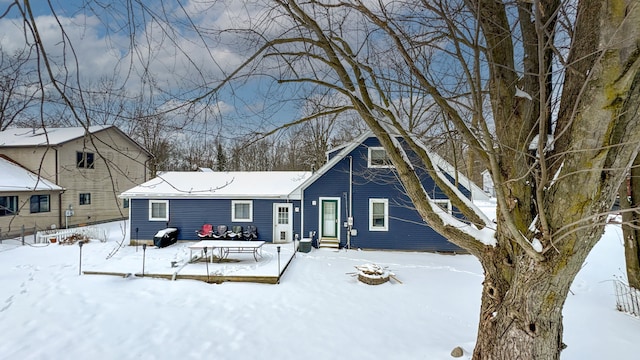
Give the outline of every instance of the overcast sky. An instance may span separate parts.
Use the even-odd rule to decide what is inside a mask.
[[[31,1],[40,35],[46,47],[49,58],[58,66],[57,70],[59,75],[64,65],[72,82],[77,73],[83,87],[89,88],[102,79],[112,79],[116,88],[121,87],[131,94],[140,93],[152,80],[158,89],[153,95],[163,99],[163,108],[175,106],[207,92],[244,61],[251,53],[256,44],[244,41],[235,34],[218,32],[218,30],[251,26],[259,29],[262,23],[273,26],[273,21],[267,22],[267,10],[247,7],[240,1],[211,1],[205,6],[201,1],[185,1],[180,4],[170,1],[142,1],[147,8],[142,12],[136,3],[137,10],[129,11],[124,1],[103,1],[108,7],[102,8],[92,1],[51,0],[57,19],[45,1]],[[273,90],[263,83],[264,78],[257,77],[231,83],[218,97],[203,102],[223,116],[238,119],[275,113],[284,118],[275,121],[288,121],[295,115],[290,105],[264,110],[264,94]],[[24,23],[15,5],[4,19],[0,19],[0,43],[5,53],[12,53],[32,42],[30,34],[25,35]],[[0,0],[0,14],[6,10],[10,1]],[[64,43],[60,24],[69,40]],[[71,59],[72,50],[77,60],[77,67]],[[202,32],[192,31],[197,26]],[[278,95],[284,94],[282,88]]]

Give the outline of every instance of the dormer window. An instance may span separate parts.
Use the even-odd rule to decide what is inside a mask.
[[[368,150],[368,167],[373,168],[388,168],[393,167],[389,158],[388,158],[386,150],[382,147],[370,147]]]

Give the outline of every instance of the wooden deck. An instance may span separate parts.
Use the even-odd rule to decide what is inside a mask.
[[[279,276],[239,276],[199,275],[187,274],[181,275],[179,274],[175,276],[175,280],[182,280],[180,279],[203,281],[203,282],[219,284],[225,282],[249,282],[254,283],[277,284],[280,278]],[[138,277],[157,278],[169,280],[174,280],[174,274],[161,274],[145,273],[144,276],[140,273],[131,274],[133,273],[106,272],[94,271],[83,271],[82,275],[99,275],[114,276],[126,278],[132,276]]]
[[[139,273],[114,272],[102,271],[82,271],[82,275],[101,275],[122,277],[125,278],[133,276],[142,278],[143,277],[164,279],[171,280],[181,280],[181,279],[202,281],[207,283],[216,284],[220,284],[226,282],[243,282],[267,284],[278,284],[288,267],[295,257],[293,255],[284,265],[278,276],[250,275],[232,276],[234,275],[213,275],[215,274],[203,275],[189,274],[149,273],[145,272],[145,274]],[[195,263],[202,259],[195,258]]]

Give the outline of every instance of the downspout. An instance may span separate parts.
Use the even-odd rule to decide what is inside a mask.
[[[62,199],[63,191],[59,191],[58,194],[58,229],[62,228]],[[60,186],[59,179],[59,154],[58,150],[55,146],[54,148],[55,154],[55,184],[59,186]]]
[[[349,196],[348,200],[347,229],[347,249],[351,249],[351,230],[353,225],[352,208],[352,187],[353,183],[352,178],[353,167],[352,156],[348,156],[349,158]]]
[[[292,204],[290,216],[291,218],[292,240],[294,244],[294,257],[295,255],[295,242],[296,237],[295,226],[295,205],[290,199],[290,194],[287,194],[285,199],[287,204]]]

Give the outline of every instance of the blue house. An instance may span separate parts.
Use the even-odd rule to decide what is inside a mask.
[[[415,210],[377,138],[368,132],[351,143],[328,152],[328,162],[315,173],[303,172],[170,172],[123,193],[121,197],[130,199],[130,220],[132,241],[151,241],[155,232],[168,226],[180,229],[179,240],[196,240],[195,231],[204,224],[257,225],[260,239],[270,242],[290,242],[297,234],[301,238],[312,238],[313,243],[318,247],[416,250],[454,252],[461,250],[430,228]],[[416,168],[416,172],[422,180],[423,186],[441,207],[455,215],[456,210],[424,169]],[[472,199],[488,200],[489,196],[459,173],[459,190]],[[435,154],[431,154],[433,162],[453,181],[455,171],[452,166]],[[414,154],[406,147],[408,156]]]
[[[390,163],[378,139],[369,132],[348,145],[328,153],[328,162],[300,186],[302,206],[302,228],[304,237],[313,237],[315,243],[321,247],[340,247],[378,249],[418,250],[453,252],[462,250],[428,227],[414,208],[397,177],[394,167]],[[416,173],[422,181],[423,186],[441,207],[455,215],[456,210],[424,169],[416,168]],[[459,173],[459,188],[463,194],[478,200],[489,200],[487,194]],[[455,169],[443,159],[435,154],[430,154],[432,159],[453,184]],[[405,150],[410,157],[416,155],[405,145]]]
[[[306,179],[310,177],[311,172],[166,172],[151,180],[124,192],[119,197],[129,199],[131,243],[152,243],[155,232],[168,227],[178,228],[178,240],[200,240],[195,232],[205,224],[225,225],[230,229],[235,225],[243,226],[252,225],[257,226],[259,238],[269,242],[291,242],[294,238],[294,233],[300,233],[300,191],[295,189]]]

